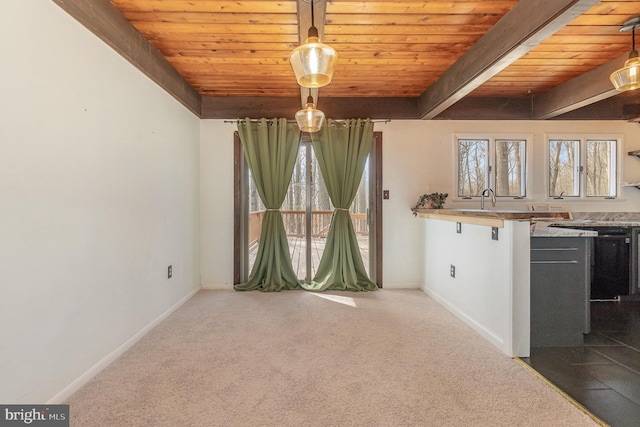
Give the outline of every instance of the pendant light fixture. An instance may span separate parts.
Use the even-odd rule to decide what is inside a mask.
[[[309,95],[307,98],[307,102],[303,109],[298,111],[295,116],[296,121],[300,130],[306,132],[317,132],[321,129],[325,116],[323,112],[317,109],[314,103],[313,98],[311,95],[311,90],[309,90]]]
[[[627,60],[622,68],[617,70],[611,74],[610,79],[616,89],[621,92],[640,88],[640,59],[635,48],[635,28],[640,25],[640,17],[636,17],[623,24],[620,31],[631,31],[632,35],[632,50],[629,55],[629,59]]]
[[[290,63],[295,74],[299,85],[308,88],[320,88],[330,83],[335,65],[337,61],[337,53],[331,46],[321,43],[319,39],[318,30],[314,24],[314,9],[313,4],[315,0],[304,0],[311,3],[311,26],[308,31],[308,36],[304,44],[296,48],[290,55]]]

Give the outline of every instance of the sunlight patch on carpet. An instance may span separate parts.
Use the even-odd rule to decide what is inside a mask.
[[[311,295],[335,302],[352,307],[357,307],[355,300],[353,298],[336,295],[327,294],[311,293]]]

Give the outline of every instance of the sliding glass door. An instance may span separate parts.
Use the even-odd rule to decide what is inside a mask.
[[[280,209],[282,214],[294,271],[300,280],[310,282],[314,276],[322,255],[334,208],[327,193],[308,134],[303,134],[293,175],[286,197]],[[379,224],[381,212],[380,200],[375,195],[381,193],[380,177],[376,173],[379,169],[379,148],[375,147],[381,143],[381,133],[375,133],[374,149],[369,157],[358,191],[350,210],[364,264],[370,277],[381,286],[380,264],[381,248]],[[260,199],[240,149],[236,146],[236,248],[234,282],[239,283],[246,280],[255,260],[265,209]]]

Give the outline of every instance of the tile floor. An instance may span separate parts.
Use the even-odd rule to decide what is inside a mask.
[[[577,347],[564,347],[532,348],[531,357],[521,359],[605,422],[614,427],[640,426],[640,302],[591,302],[591,333],[585,336],[584,345]]]

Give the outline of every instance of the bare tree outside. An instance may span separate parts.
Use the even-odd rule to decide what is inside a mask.
[[[496,184],[495,192],[497,196],[525,197],[524,172],[523,165],[525,164],[526,140],[496,140],[495,144],[496,150],[496,164],[495,168]]]
[[[549,140],[549,195],[552,197],[561,196],[579,196],[579,172],[576,152],[579,147],[579,140]]]
[[[586,145],[586,162],[587,196],[615,196],[615,176],[612,172],[615,156],[615,150],[616,140],[587,140]]]
[[[368,158],[359,187],[350,210],[354,213],[366,214],[369,207],[369,170],[369,161]]]
[[[478,140],[460,139],[458,142],[458,196],[464,197],[469,196],[479,196],[488,185],[488,140]]]
[[[260,211],[264,211],[265,207],[260,197],[251,172],[249,169],[249,177],[248,181],[249,187],[249,212],[252,213]]]

